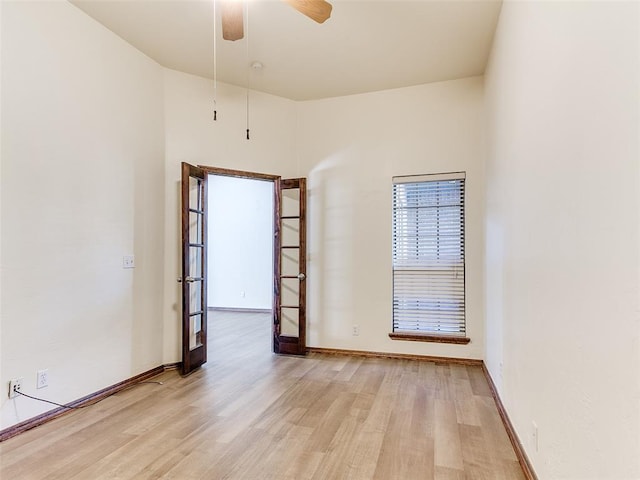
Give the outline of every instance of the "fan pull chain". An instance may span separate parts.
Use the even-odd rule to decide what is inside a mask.
[[[249,99],[250,81],[250,77],[251,69],[249,65],[249,28],[249,2],[245,2],[246,10],[246,56],[247,72],[246,105],[246,139],[250,141],[249,116]]]
[[[214,81],[214,91],[213,108],[214,106],[213,115],[213,120],[217,122],[217,21],[216,8],[217,0],[213,0],[213,18],[214,22],[213,31],[214,38],[213,39],[213,65],[214,73],[213,71]]]

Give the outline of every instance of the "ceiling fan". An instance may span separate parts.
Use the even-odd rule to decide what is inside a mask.
[[[223,37],[224,39],[233,41],[242,39],[244,35],[243,20],[243,15],[244,1],[227,1],[221,2],[221,10]],[[295,9],[318,23],[322,23],[330,17],[332,9],[332,5],[324,0],[281,0],[290,5]]]

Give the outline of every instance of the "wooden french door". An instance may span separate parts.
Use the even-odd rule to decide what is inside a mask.
[[[225,169],[200,165],[196,167],[183,162],[182,167],[182,276],[179,280],[182,284],[182,373],[186,375],[207,361],[207,190],[206,177],[211,174],[272,181],[274,185],[274,250],[273,349],[274,353],[306,355],[306,178],[282,179],[278,176]]]
[[[275,289],[273,313],[273,349],[275,353],[302,355],[306,354],[306,178],[280,179],[275,180],[274,263],[274,279]]]
[[[206,276],[207,254],[207,190],[206,185],[207,175],[205,170],[182,162],[181,209],[182,237],[182,277],[178,279],[182,286],[182,374],[187,375],[207,361],[207,280]]]

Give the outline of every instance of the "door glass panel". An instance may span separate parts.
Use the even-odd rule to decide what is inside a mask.
[[[299,291],[300,281],[296,278],[283,278],[281,282],[281,293],[282,317],[281,334],[288,336],[297,337],[298,335],[298,328],[299,308],[285,308],[288,307],[297,307],[299,303]]]
[[[299,189],[295,188],[291,188],[282,191],[282,207],[281,214],[283,217],[290,216],[295,216],[299,215]]]
[[[196,244],[202,244],[203,242],[202,215],[194,212],[189,212],[189,243]]]
[[[192,351],[202,345],[202,315],[200,314],[199,314],[190,317],[189,347]]]
[[[201,286],[202,282],[199,280],[197,280],[189,284],[189,311],[192,313],[198,312],[202,310],[202,290]]]
[[[203,250],[201,247],[190,247],[189,252],[189,262],[190,260],[189,268],[189,272],[191,277],[198,278],[202,278],[203,266],[202,258]]]
[[[189,177],[189,204],[190,208],[200,209],[202,205],[201,198],[201,191],[200,187],[201,183],[201,179],[194,177]]]
[[[288,219],[284,218],[282,220],[282,245],[299,245],[299,219],[295,218]]]
[[[281,335],[294,337],[298,337],[298,308],[282,308],[282,316],[281,331]]]
[[[203,183],[201,179],[192,177],[189,177],[189,208],[196,210],[201,211],[203,207]],[[202,215],[196,212],[189,211],[189,242],[199,244],[203,242]]]
[[[299,297],[299,281],[297,278],[289,279],[284,279],[283,277],[281,285],[281,301],[282,305],[294,306],[298,305]]]
[[[299,274],[298,249],[283,249],[281,257],[281,274],[284,276],[295,276]]]

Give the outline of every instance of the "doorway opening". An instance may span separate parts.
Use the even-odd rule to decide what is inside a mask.
[[[209,351],[212,357],[224,356],[239,352],[269,353],[271,349],[271,329],[273,314],[274,228],[274,182],[269,180],[209,174],[207,181],[208,215],[207,219],[208,245],[207,275],[208,279],[208,303]]]

